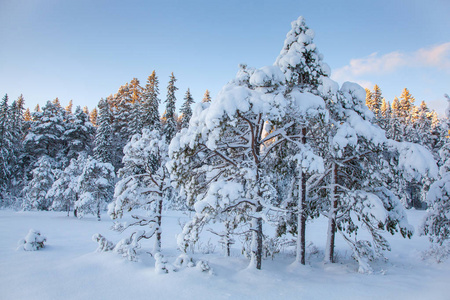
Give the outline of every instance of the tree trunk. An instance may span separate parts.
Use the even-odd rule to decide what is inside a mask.
[[[154,248],[154,253],[160,252],[161,250],[161,237],[162,229],[161,231],[162,217],[162,197],[157,201],[156,216],[157,223],[156,236]]]
[[[252,235],[251,250],[251,259],[249,267],[255,267],[260,270],[261,269],[263,249],[263,240],[262,221],[262,217],[253,217],[251,224]],[[262,207],[260,204],[255,210],[256,214],[257,213],[262,211]]]
[[[337,175],[337,167],[335,163],[333,163],[332,166],[331,179],[330,206],[328,217],[328,225],[327,240],[325,256],[325,262],[334,263],[334,248],[335,244],[336,222],[336,216],[338,204],[337,197],[337,189],[336,185]]]
[[[97,220],[100,221],[101,221],[100,208],[100,203],[98,200],[97,205]]]
[[[303,171],[302,166],[302,162],[300,162],[299,178],[298,197],[297,210],[298,208],[297,229],[297,246],[296,261],[305,266],[306,260],[306,224],[306,177]],[[302,138],[301,140],[302,144],[306,144],[306,128],[302,128]]]

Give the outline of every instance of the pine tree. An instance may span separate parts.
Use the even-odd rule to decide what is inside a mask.
[[[410,116],[414,105],[415,98],[412,96],[407,88],[404,88],[400,97],[399,105],[398,112],[399,110],[398,116],[401,118],[409,121]]]
[[[275,63],[286,75],[288,85],[293,86],[312,88],[314,89],[319,85],[320,77],[325,75],[326,76],[330,74],[330,67],[322,62],[323,56],[321,55],[313,42],[315,34],[305,23],[304,17],[300,17],[291,23],[292,28],[287,34],[283,48]],[[299,60],[290,60],[291,57],[303,58]]]
[[[32,179],[24,189],[23,193],[24,195],[23,205],[22,206],[24,210],[36,209],[39,210],[47,210],[51,207],[52,203],[52,198],[47,197],[47,193],[50,189],[55,179],[53,174],[55,162],[53,158],[48,157],[47,155],[42,155],[36,163],[36,167],[32,171]]]
[[[169,142],[173,138],[177,130],[177,126],[175,118],[175,108],[176,100],[175,91],[179,89],[175,85],[176,79],[173,72],[170,77],[169,83],[167,89],[167,97],[165,102],[166,104],[166,110],[164,115],[165,123],[163,128],[163,132]]]
[[[98,112],[96,107],[94,107],[89,116],[89,119],[93,126],[96,127],[97,125]]]
[[[187,128],[189,125],[189,121],[192,115],[192,111],[191,106],[194,102],[189,89],[189,87],[184,98],[185,102],[183,104],[181,108],[181,128]]]
[[[114,154],[113,153],[112,137],[111,118],[112,118],[110,109],[109,104],[107,100],[101,99],[98,104],[99,112],[98,121],[98,125],[96,129],[95,143],[94,152],[94,158],[100,162],[105,163],[112,163]]]
[[[375,115],[378,116],[380,115],[380,111],[383,99],[382,96],[381,90],[378,85],[375,85],[372,93],[370,90],[368,95],[366,89],[366,104],[369,109],[374,112]]]
[[[67,167],[62,171],[58,172],[52,185],[46,196],[48,198],[53,199],[51,209],[59,211],[67,211],[67,215],[69,216],[70,210],[74,208],[75,201],[78,201],[78,197],[79,193],[78,188],[78,179],[82,172],[87,158],[85,153],[81,153],[77,159],[72,159]],[[78,211],[74,210],[74,216],[77,217],[77,212]]]
[[[70,121],[66,127],[66,129],[64,133],[64,137],[66,145],[66,149],[65,151],[67,159],[76,159],[80,154],[84,153],[85,156],[92,154],[92,145],[95,133],[95,129],[89,120],[89,117],[81,110],[80,106],[77,106],[73,115],[71,115],[69,119]]]
[[[0,104],[0,198],[3,198],[1,194],[5,193],[9,184],[12,171],[10,162],[13,155],[12,146],[13,148],[13,138],[11,134],[11,119],[9,114],[9,110],[8,101],[9,99],[6,93]]]
[[[264,239],[263,228],[263,212],[265,208],[272,207],[275,191],[266,168],[265,159],[277,149],[277,145],[290,142],[295,144],[301,149],[305,149],[300,141],[296,131],[289,131],[295,124],[289,121],[309,114],[309,108],[316,113],[323,100],[309,93],[303,94],[295,87],[289,93],[284,86],[285,76],[277,66],[269,66],[256,70],[242,66],[236,78],[226,85],[216,99],[205,110],[196,110],[187,129],[176,135],[171,144],[174,148],[169,169],[175,181],[186,193],[188,203],[195,208],[196,214],[184,227],[178,238],[179,247],[186,251],[190,244],[197,241],[201,229],[210,221],[220,221],[231,227],[250,228],[241,233],[250,241],[246,246],[246,251],[250,257],[250,267],[261,269]]]
[[[32,114],[34,122],[32,122],[30,130],[24,140],[24,148],[29,158],[31,165],[42,156],[45,155],[56,160],[60,165],[65,165],[66,160],[64,155],[65,141],[63,137],[66,128],[65,119],[65,110],[49,101],[48,102],[41,112],[37,111]]]
[[[130,90],[130,94],[132,101],[133,104],[142,102],[142,88],[138,79],[137,78],[133,78],[130,82],[129,88]]]
[[[70,100],[69,103],[65,108],[65,110],[66,110],[68,114],[72,114],[73,102],[74,101]]]
[[[130,137],[134,136],[133,135],[141,133],[143,127],[142,120],[142,107],[140,103],[139,102],[135,102],[132,107],[131,110],[130,118],[129,123],[129,129],[128,127]]]
[[[114,185],[114,167],[108,163],[102,163],[91,157],[86,160],[87,161],[80,176],[78,178],[78,184],[77,189],[79,192],[79,197],[74,206],[77,212],[77,217],[80,218],[87,214],[92,214],[97,216],[99,222],[101,219],[101,211],[106,209],[107,204],[112,200]]]
[[[205,92],[204,96],[202,100],[203,103],[207,103],[211,102],[211,99],[209,90],[207,89]]]
[[[159,114],[159,105],[160,101],[158,97],[159,93],[159,89],[158,86],[159,82],[154,70],[147,80],[147,83],[143,91],[142,116],[142,127],[151,130],[155,129],[160,130],[161,128],[161,122]]]
[[[141,134],[135,134],[124,149],[124,167],[119,170],[119,176],[123,178],[116,185],[114,197],[114,201],[109,208],[109,214],[114,219],[122,218],[124,213],[140,209],[147,211],[147,216],[132,214],[134,221],[124,224],[116,223],[116,230],[123,231],[127,228],[134,226],[143,226],[144,230],[133,231],[130,236],[121,243],[122,247],[130,248],[126,251],[121,249],[121,253],[132,253],[133,257],[138,243],[131,245],[125,242],[133,239],[137,242],[144,238],[148,239],[155,236],[154,255],[161,251],[161,214],[164,200],[166,202],[171,188],[169,176],[166,166],[168,159],[168,146],[164,137],[157,130],[151,131],[144,128]]]

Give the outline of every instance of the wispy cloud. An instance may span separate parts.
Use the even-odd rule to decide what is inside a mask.
[[[450,42],[442,44],[420,49],[416,51],[408,53],[396,51],[380,56],[377,52],[363,58],[352,59],[349,64],[332,72],[332,78],[335,80],[340,82],[349,80],[358,82],[364,86],[364,75],[379,75],[392,73],[404,67],[431,67],[450,72]]]

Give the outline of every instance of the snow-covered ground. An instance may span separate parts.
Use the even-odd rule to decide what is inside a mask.
[[[319,219],[308,225],[307,240],[314,243],[319,252],[309,254],[307,266],[293,266],[294,257],[291,248],[277,255],[274,260],[268,259],[263,261],[263,270],[259,271],[246,269],[248,261],[241,255],[238,245],[233,249],[231,258],[224,257],[222,249],[217,245],[213,253],[203,254],[205,250],[214,248],[206,236],[193,256],[208,261],[214,272],[210,274],[191,268],[167,274],[155,274],[154,259],[148,254],[141,254],[139,262],[129,262],[117,254],[108,252],[96,253],[97,244],[91,240],[92,234],[99,233],[116,242],[120,239],[119,234],[110,230],[112,222],[105,214],[101,223],[91,216],[80,220],[55,212],[18,212],[3,210],[0,214],[0,299],[198,299],[398,299],[450,299],[450,262],[438,263],[421,260],[421,252],[429,246],[427,239],[416,235],[410,240],[404,239],[399,235],[394,236],[386,235],[391,243],[392,251],[387,253],[388,261],[375,263],[373,275],[357,274],[357,265],[350,257],[350,252],[343,240],[337,239],[339,263],[326,265],[321,262],[325,243],[326,220]],[[187,216],[179,212],[165,212],[163,219],[163,253],[171,263],[178,255],[175,236],[181,229],[179,224],[187,220]],[[38,251],[17,250],[17,242],[26,236],[30,228],[38,230],[47,238],[46,247]],[[425,212],[420,211],[408,211],[409,222],[417,228]],[[151,247],[152,241],[143,246]]]

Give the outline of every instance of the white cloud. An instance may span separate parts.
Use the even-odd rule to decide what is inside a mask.
[[[380,56],[377,52],[363,58],[352,59],[349,64],[332,72],[332,78],[338,82],[349,81],[363,81],[361,77],[368,74],[373,75],[378,75],[392,73],[403,67],[431,67],[450,72],[450,42],[426,48],[421,48],[414,52],[408,53],[396,51]]]

